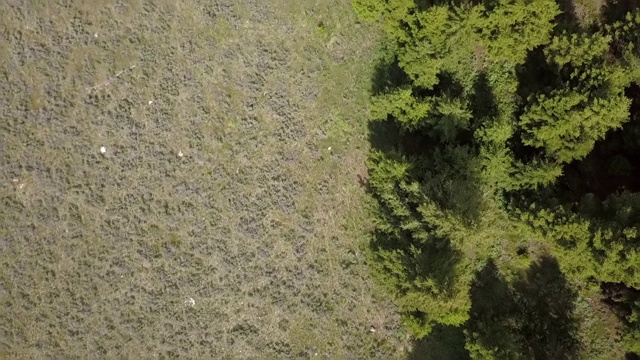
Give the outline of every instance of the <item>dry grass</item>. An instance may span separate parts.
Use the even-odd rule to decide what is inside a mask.
[[[358,183],[367,149],[366,116],[369,72],[377,39],[373,29],[357,24],[347,0],[259,1],[25,1],[13,0],[0,3],[0,108],[2,112],[0,147],[0,181],[0,353],[4,358],[305,358],[399,358],[407,344],[391,304],[381,298],[369,278],[362,250],[369,224],[362,205],[366,198]]]

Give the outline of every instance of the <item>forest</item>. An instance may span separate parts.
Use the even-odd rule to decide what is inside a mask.
[[[368,190],[375,200],[372,209],[376,219],[368,256],[376,279],[401,308],[404,326],[419,340],[414,358],[529,359],[639,359],[640,347],[640,15],[635,1],[594,2],[539,0],[429,1],[423,0],[352,0],[359,17],[382,25],[386,35],[372,85]]]

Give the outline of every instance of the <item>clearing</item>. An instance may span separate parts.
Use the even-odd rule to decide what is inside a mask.
[[[366,173],[368,96],[379,31],[357,22],[348,0],[80,1],[8,1],[0,3],[0,112],[0,339],[0,355],[5,358],[348,358],[404,358],[408,343],[393,307],[371,282],[363,253],[370,226],[365,208],[366,196],[358,181]]]

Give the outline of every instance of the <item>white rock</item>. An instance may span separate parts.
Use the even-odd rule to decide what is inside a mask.
[[[195,300],[192,298],[187,298],[189,299],[185,300],[184,304],[187,306],[191,307],[195,306]]]
[[[184,154],[180,151],[179,151],[178,155],[179,157],[183,157]]]
[[[151,100],[150,100],[148,101],[148,105],[150,105],[154,102]]]
[[[100,152],[103,154],[107,153],[105,152],[107,151],[105,146],[101,146],[100,148]]]

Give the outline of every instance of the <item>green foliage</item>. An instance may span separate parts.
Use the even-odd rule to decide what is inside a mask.
[[[520,119],[520,123],[524,131],[523,141],[525,145],[544,148],[548,156],[560,163],[566,163],[585,157],[593,148],[596,141],[603,138],[607,131],[621,127],[622,123],[628,121],[630,100],[620,95],[607,99],[598,98],[590,99],[588,94],[563,89],[551,93],[549,97],[542,95],[538,96]]]
[[[463,19],[446,6],[434,6],[424,11],[420,11],[407,20],[410,30],[411,36],[398,53],[399,64],[411,78],[415,86],[430,89],[440,81],[437,76],[444,68],[455,42],[458,38],[457,34],[460,26],[464,26]]]
[[[424,125],[426,119],[432,111],[434,103],[429,99],[418,99],[412,95],[412,89],[398,89],[393,92],[375,97],[371,111],[372,117],[376,120],[385,120],[390,116],[397,120],[403,127],[409,130],[418,128]]]
[[[352,2],[354,9],[360,18],[369,21],[374,21],[378,19],[381,15],[382,11],[384,8],[384,2],[381,0],[353,0]]]
[[[434,130],[433,137],[448,140],[453,140],[460,130],[468,130],[473,115],[469,109],[465,100],[457,98],[441,98],[436,104],[436,108],[430,122]]]
[[[382,75],[371,108],[372,119],[390,125],[385,138],[394,140],[372,153],[369,162],[369,189],[376,202],[376,221],[370,256],[375,275],[403,310],[404,325],[417,337],[427,337],[437,326],[459,326],[466,334],[465,352],[473,359],[570,358],[583,354],[603,353],[596,342],[581,342],[585,321],[573,315],[577,294],[591,296],[600,282],[614,282],[640,288],[640,203],[635,192],[619,191],[621,184],[631,184],[637,168],[629,154],[602,150],[610,158],[590,161],[606,163],[605,172],[616,179],[614,184],[605,186],[579,178],[573,168],[593,154],[596,146],[631,120],[632,100],[627,97],[629,84],[639,78],[637,33],[640,17],[636,12],[615,23],[585,29],[565,23],[571,14],[562,14],[555,0],[502,0],[480,3],[354,0],[355,10],[365,18],[380,18],[393,52],[390,71],[402,80],[396,88]],[[613,148],[635,151],[637,139],[628,135]],[[567,193],[565,188],[587,190],[579,194]],[[629,339],[634,337],[635,326],[629,326]],[[628,323],[636,314],[623,317]]]
[[[606,59],[612,37],[600,33],[592,34],[565,33],[554,37],[544,51],[547,62],[553,66],[553,73],[558,80],[556,89],[544,89],[536,96],[531,98],[525,112],[520,118],[520,126],[523,131],[523,141],[525,145],[544,148],[547,156],[560,164],[584,158],[593,148],[596,141],[603,139],[608,131],[619,128],[629,120],[630,100],[623,95],[623,90],[630,83],[630,78],[623,67]]]
[[[625,345],[625,348],[630,352],[637,353],[635,354],[640,354],[640,329],[634,329],[634,330],[625,335],[623,340]]]
[[[508,61],[515,65],[524,62],[527,52],[548,42],[554,25],[552,20],[560,13],[556,1],[546,0],[527,1],[523,0],[511,1],[500,0],[493,9],[484,12],[483,16],[476,19],[475,27],[480,34],[481,41],[486,47],[488,52],[495,61]]]
[[[380,205],[379,217],[376,222],[375,240],[371,243],[374,250],[372,261],[382,282],[395,298],[400,307],[406,311],[404,322],[416,337],[426,336],[434,324],[460,325],[466,321],[469,302],[467,294],[470,277],[464,274],[468,273],[468,264],[450,239],[446,237],[446,230],[455,220],[442,211],[438,205],[428,200],[424,193],[427,188],[438,188],[440,184],[420,186],[416,169],[410,163],[399,158],[390,158],[377,152],[370,161],[370,176],[369,183],[375,193]]]
[[[513,177],[514,181],[510,184],[505,184],[503,187],[508,190],[521,189],[534,189],[552,184],[558,177],[562,175],[562,166],[557,162],[553,161],[543,160],[537,158],[525,164],[521,163],[516,163],[514,166],[515,170]]]
[[[631,60],[640,53],[640,40],[637,35],[640,28],[640,12],[636,10],[636,11],[627,13],[624,19],[606,27],[607,32],[611,33],[614,43],[614,49],[619,55],[623,55],[625,60]]]
[[[566,32],[561,35],[553,37],[551,42],[545,49],[545,54],[548,61],[555,64],[560,67],[570,64],[576,66],[588,65],[602,57],[608,52],[610,43],[612,38],[601,33],[589,34],[566,33]]]

